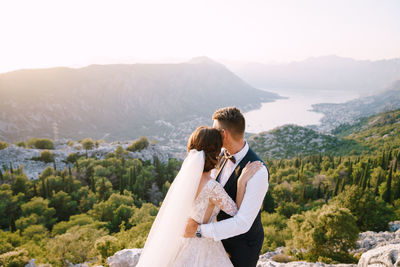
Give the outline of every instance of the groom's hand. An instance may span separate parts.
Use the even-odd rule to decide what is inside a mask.
[[[196,232],[199,224],[194,220],[191,218],[189,218],[187,224],[184,235],[185,238],[188,238],[195,237]]]

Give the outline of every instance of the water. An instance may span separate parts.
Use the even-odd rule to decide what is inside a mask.
[[[260,109],[251,111],[244,114],[246,121],[246,132],[253,133],[257,133],[270,130],[276,127],[286,124],[296,124],[302,126],[320,123],[320,119],[324,116],[323,114],[310,111],[312,109],[311,105],[318,103],[342,103],[359,97],[355,93],[340,91],[304,91],[282,90],[272,90],[268,89],[268,91],[275,92],[282,96],[289,97],[286,99],[280,99],[274,102],[263,103]]]

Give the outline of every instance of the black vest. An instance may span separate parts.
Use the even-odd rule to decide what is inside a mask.
[[[262,245],[264,237],[264,233],[263,228],[261,221],[261,209],[257,215],[252,225],[249,230],[245,233],[226,239],[222,240],[224,246],[227,252],[231,254],[239,247],[248,246],[252,249],[258,258]],[[248,151],[245,156],[239,163],[226,183],[224,187],[225,190],[232,199],[236,201],[237,187],[237,181],[241,174],[242,170],[248,162],[260,161],[266,166],[268,174],[270,174],[266,165],[256,154],[250,147]],[[226,219],[231,217],[233,217],[226,213],[221,210],[217,216],[218,221]],[[220,161],[220,165],[223,163],[224,159],[223,156]],[[220,171],[218,175],[220,175]]]

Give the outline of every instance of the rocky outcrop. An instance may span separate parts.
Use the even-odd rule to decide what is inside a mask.
[[[400,262],[399,258],[400,252],[400,221],[389,222],[389,229],[392,231],[376,232],[369,231],[360,233],[357,243],[357,249],[350,251],[352,254],[363,253],[358,263],[359,267],[364,267],[369,265],[376,266],[393,266],[400,267]],[[273,251],[270,251],[260,255],[257,267],[342,267],[355,267],[357,264],[328,264],[321,262],[292,261],[284,263],[275,261],[277,256],[284,255],[284,247],[280,247]],[[142,249],[123,249],[107,259],[107,262],[110,267],[135,267],[139,259]]]
[[[296,261],[285,263],[280,263],[272,260],[272,256],[280,253],[283,248],[279,248],[273,252],[268,252],[260,256],[260,258],[257,264],[257,267],[288,267],[286,266],[293,267],[299,266],[306,267],[327,267],[331,266],[342,267],[355,267],[357,264],[336,264],[338,265],[327,264],[319,262],[313,263],[302,261]],[[107,263],[108,263],[110,267],[135,267],[137,264],[141,253],[141,249],[125,249],[116,253],[112,256],[107,259]]]
[[[368,251],[363,253],[358,263],[358,267],[377,266],[388,266],[386,267],[396,266],[396,267],[400,266],[400,244],[388,244],[390,245],[385,245]]]
[[[17,146],[11,143],[7,148],[0,150],[0,166],[6,165],[5,166],[9,167],[11,161],[13,168],[17,168],[20,164],[24,166],[24,171],[29,179],[37,179],[40,173],[48,166],[53,167],[53,163],[45,163],[40,161],[32,160],[32,157],[39,157],[42,150],[40,149],[30,149]],[[153,156],[157,156],[161,162],[167,162],[170,157],[181,158],[185,155],[181,155],[178,153],[172,153],[166,147],[155,144],[150,144],[146,149],[134,152],[127,151],[127,156],[133,158],[139,158],[143,160],[153,160]],[[83,150],[78,142],[73,146],[67,145],[67,140],[55,142],[55,149],[51,151],[54,156],[57,170],[61,170],[65,167],[69,168],[65,160],[70,153],[76,153],[82,155],[86,153],[84,149]],[[94,156],[98,159],[104,159],[107,154],[110,153],[115,152],[117,146],[121,146],[125,149],[133,142],[131,141],[122,142],[100,143],[98,147],[88,151],[88,157]]]
[[[137,264],[139,260],[140,254],[142,250],[143,249],[125,249],[115,253],[113,256],[107,258],[107,262],[110,267],[135,267]]]
[[[359,236],[357,243],[357,249],[350,251],[355,254],[358,253],[363,253],[372,249],[392,244],[400,244],[400,229],[399,229],[395,232],[391,232],[387,231],[381,232],[377,232],[369,231],[360,233]]]

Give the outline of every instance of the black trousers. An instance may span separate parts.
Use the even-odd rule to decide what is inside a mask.
[[[263,242],[264,238],[264,235],[260,235],[256,240],[247,240],[243,238],[233,238],[222,240],[225,250],[229,253],[232,264],[236,267],[256,267],[259,257]]]

